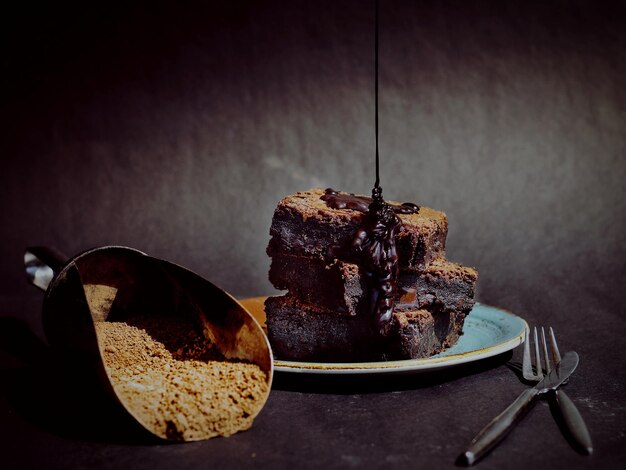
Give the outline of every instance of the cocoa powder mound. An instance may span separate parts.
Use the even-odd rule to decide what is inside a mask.
[[[255,364],[226,360],[215,349],[193,323],[184,319],[161,316],[136,316],[124,322],[94,322],[106,370],[117,395],[129,412],[146,428],[162,438],[177,440],[197,440],[220,436],[228,436],[250,427],[254,418],[263,405],[268,392],[267,375]]]

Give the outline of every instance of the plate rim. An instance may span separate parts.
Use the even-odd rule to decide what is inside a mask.
[[[520,326],[517,335],[505,341],[482,348],[450,355],[416,359],[410,359],[391,361],[360,362],[331,363],[296,361],[288,361],[274,358],[274,371],[295,374],[319,374],[326,375],[349,374],[398,374],[410,372],[415,373],[434,371],[484,359],[498,355],[513,349],[523,342],[525,329],[529,328],[526,320],[506,309],[482,303],[476,302],[474,308],[483,307],[496,310],[502,315],[519,322]],[[243,303],[247,300],[260,298],[242,299]]]

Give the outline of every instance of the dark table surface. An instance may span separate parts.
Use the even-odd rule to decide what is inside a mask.
[[[508,405],[525,387],[507,364],[521,359],[519,350],[465,366],[436,373],[396,377],[318,377],[277,373],[268,401],[250,430],[225,438],[182,444],[155,443],[125,419],[97,385],[74,368],[58,362],[40,337],[37,319],[41,295],[36,292],[12,307],[15,314],[0,317],[1,388],[0,407],[3,468],[214,468],[453,468],[457,456],[482,426]],[[505,441],[478,465],[482,468],[621,468],[626,460],[626,422],[625,375],[621,351],[625,348],[624,320],[609,310],[603,310],[587,292],[572,291],[561,308],[562,317],[550,319],[560,335],[561,350],[577,349],[582,360],[566,389],[588,424],[595,447],[593,456],[579,455],[571,445],[547,399],[541,399]],[[595,323],[585,325],[570,321],[584,314],[593,316]],[[542,319],[520,313],[531,324],[540,324]]]

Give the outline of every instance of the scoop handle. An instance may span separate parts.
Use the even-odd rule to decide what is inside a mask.
[[[24,254],[24,261],[27,280],[32,284],[42,290],[45,291],[52,280],[55,274],[61,271],[68,261],[68,257],[63,254],[55,248],[41,246],[27,247]]]

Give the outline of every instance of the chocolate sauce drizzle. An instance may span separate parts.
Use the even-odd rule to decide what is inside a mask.
[[[352,242],[352,249],[360,261],[361,266],[366,272],[370,296],[370,312],[372,320],[372,325],[381,336],[386,336],[391,322],[395,300],[396,284],[398,273],[398,258],[396,248],[396,235],[401,226],[401,221],[394,211],[391,205],[387,204],[382,197],[382,188],[375,186],[372,192],[373,200],[368,209],[363,224],[357,231]]]
[[[378,130],[378,59],[379,27],[378,0],[376,0],[375,23],[375,156],[376,178],[371,198],[338,192],[330,188],[326,189],[325,193],[321,198],[330,207],[337,209],[350,209],[365,213],[362,224],[357,231],[352,242],[351,251],[365,272],[370,296],[370,314],[372,327],[380,336],[385,337],[389,333],[393,316],[398,269],[398,257],[396,247],[396,236],[403,223],[396,214],[410,214],[419,212],[419,207],[412,203],[404,203],[400,205],[393,205],[384,201],[380,184]]]
[[[382,336],[387,336],[393,312],[398,270],[398,259],[396,247],[396,236],[402,224],[397,214],[413,214],[419,212],[419,207],[412,203],[404,203],[400,205],[386,203],[382,197],[382,188],[375,185],[372,194],[372,198],[344,193],[328,188],[321,198],[330,207],[336,209],[349,209],[365,213],[364,221],[357,231],[352,241],[351,250],[358,263],[365,271],[368,289],[370,294],[370,314],[372,321],[372,327]]]

